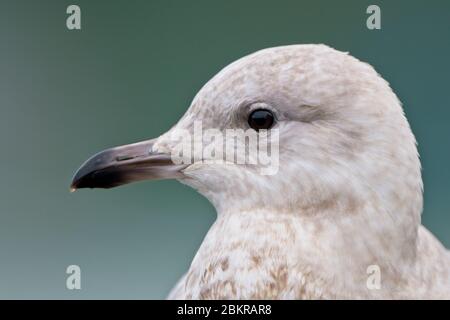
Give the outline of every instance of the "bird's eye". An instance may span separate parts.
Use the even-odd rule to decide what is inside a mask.
[[[274,116],[271,111],[264,109],[259,109],[252,111],[248,119],[249,126],[255,130],[258,131],[262,129],[270,129],[274,123]]]

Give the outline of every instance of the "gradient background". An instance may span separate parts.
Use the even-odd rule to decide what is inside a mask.
[[[446,1],[329,1],[80,1],[1,1],[0,7],[0,298],[164,298],[178,278],[184,273],[215,216],[213,207],[197,193],[175,181],[145,182],[110,190],[81,190],[71,195],[68,190],[72,174],[87,157],[101,149],[158,136],[174,124],[187,108],[194,95],[206,81],[227,64],[258,49],[294,43],[325,43],[370,63],[388,80],[404,104],[406,113],[419,143],[425,184],[425,204],[423,223],[450,248],[450,127],[447,122],[450,115],[450,40],[450,2]],[[73,3],[80,5],[82,12],[82,31],[69,31],[66,27],[66,7]],[[366,7],[373,3],[380,5],[382,12],[382,31],[371,31],[366,28]],[[70,264],[80,265],[82,270],[82,290],[67,291],[65,269]]]

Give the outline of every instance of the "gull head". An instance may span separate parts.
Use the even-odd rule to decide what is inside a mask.
[[[416,142],[398,99],[388,84],[369,64],[362,62],[348,54],[323,45],[292,45],[261,50],[231,63],[206,83],[196,95],[184,116],[169,130],[158,138],[102,151],[86,161],[74,176],[72,188],[108,188],[139,180],[174,178],[196,189],[213,203],[219,214],[269,211],[313,217],[338,215],[349,217],[365,212],[386,212],[395,220],[410,226],[419,224],[422,205],[422,183]],[[242,161],[235,160],[244,153]]]

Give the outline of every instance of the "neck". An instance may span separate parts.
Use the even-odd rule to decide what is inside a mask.
[[[187,298],[226,298],[231,296],[242,298],[327,298],[315,289],[325,286],[330,288],[330,298],[345,298],[345,292],[355,297],[359,293],[362,298],[380,292],[367,292],[367,270],[369,266],[376,265],[384,272],[384,279],[398,275],[398,270],[393,270],[392,265],[399,264],[399,259],[403,260],[412,259],[414,252],[407,253],[397,250],[395,231],[386,222],[383,228],[373,228],[363,213],[349,217],[325,214],[313,217],[297,212],[273,212],[266,210],[257,210],[242,212],[221,212],[205,238],[192,264],[187,277],[188,286]],[[304,287],[298,287],[299,277],[303,279]]]

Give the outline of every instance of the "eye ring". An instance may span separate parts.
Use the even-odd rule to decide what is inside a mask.
[[[275,122],[275,117],[271,111],[269,110],[260,108],[260,109],[253,110],[248,117],[248,123],[251,128],[257,131],[261,130],[266,129],[266,130],[271,128]]]

